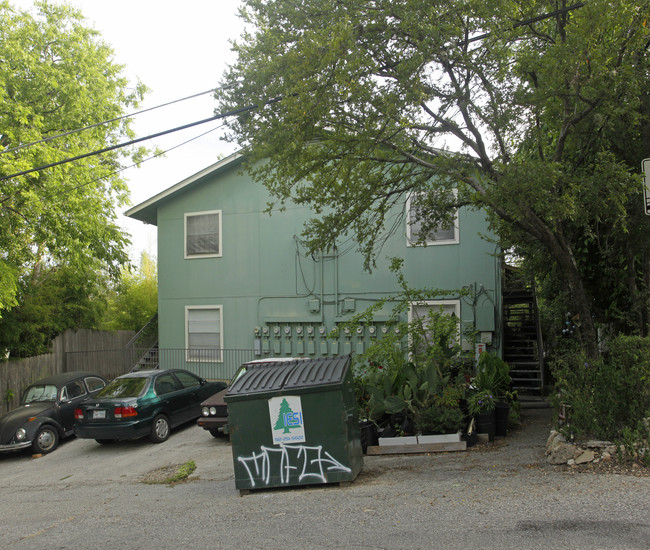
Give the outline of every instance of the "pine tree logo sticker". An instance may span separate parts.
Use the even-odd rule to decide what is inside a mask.
[[[282,396],[272,398],[268,401],[273,444],[285,444],[306,442],[303,420],[303,416],[300,396]]]

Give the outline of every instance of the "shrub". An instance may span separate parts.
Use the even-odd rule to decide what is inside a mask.
[[[566,355],[552,366],[556,384],[555,408],[558,413],[562,404],[569,405],[569,425],[563,429],[579,437],[590,436],[613,441],[621,441],[624,436],[629,440],[630,430],[635,430],[650,414],[650,338],[620,336],[609,342],[606,353],[596,361],[588,360],[584,354],[575,352]]]

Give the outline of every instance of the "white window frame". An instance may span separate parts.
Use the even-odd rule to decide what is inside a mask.
[[[222,210],[209,210],[211,211],[190,212],[184,214],[184,259],[194,259],[209,258],[222,257]],[[187,244],[188,238],[187,224],[188,218],[205,215],[214,215],[218,215],[218,252],[214,253],[188,254]]]
[[[461,310],[461,304],[460,300],[450,300],[429,300],[413,302],[409,303],[408,318],[409,325],[414,319],[414,307],[421,306],[438,309],[442,306],[443,310],[448,306],[453,306],[453,312],[449,312],[449,314],[454,313],[459,322],[458,323],[457,328],[456,343],[460,343],[461,333],[461,327],[462,321],[460,316]]]
[[[408,196],[406,203],[406,239],[408,247],[435,246],[457,244],[459,244],[459,211],[457,208],[454,219],[454,236],[450,239],[427,240],[422,243],[417,242],[412,233],[413,226],[410,222],[411,218],[410,214],[411,210],[411,205],[413,197],[418,194],[414,193]],[[455,189],[453,194],[456,194]]]
[[[223,363],[223,336],[224,332],[223,321],[223,307],[220,305],[201,305],[197,306],[185,306],[185,338],[186,362],[214,362]],[[199,357],[193,357],[192,353],[192,349],[213,349],[211,348],[190,348],[190,312],[196,310],[214,310],[218,311],[219,329],[220,327],[218,348],[214,348],[215,353],[213,358],[207,355],[203,358]]]

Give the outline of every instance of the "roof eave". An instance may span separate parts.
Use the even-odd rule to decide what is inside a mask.
[[[236,152],[223,159],[209,166],[165,190],[126,211],[124,215],[148,224],[157,225],[157,211],[160,204],[189,187],[202,180],[206,177],[229,168],[234,164],[242,161],[244,156],[242,152]]]

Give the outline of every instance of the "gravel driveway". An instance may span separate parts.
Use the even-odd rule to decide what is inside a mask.
[[[145,440],[102,446],[87,440],[73,440],[63,444],[55,453],[34,460],[28,455],[0,457],[3,482],[0,491],[0,548],[122,549],[127,548],[386,548],[595,548],[648,549],[650,538],[650,478],[629,475],[580,473],[546,464],[543,451],[550,428],[550,410],[523,410],[523,426],[503,439],[462,452],[409,456],[366,456],[363,469],[353,484],[266,490],[243,496],[235,489],[231,451],[228,441],[215,439],[194,425],[174,432],[168,442],[156,446]],[[146,475],[157,468],[185,462],[192,459],[198,467],[188,482],[172,486],[143,484]]]

